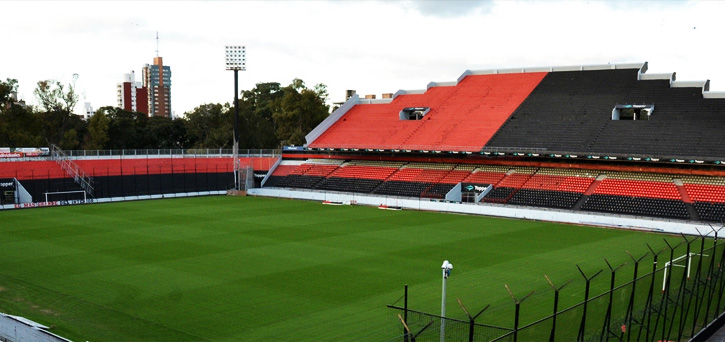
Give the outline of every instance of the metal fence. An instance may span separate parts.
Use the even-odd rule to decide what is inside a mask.
[[[462,306],[469,320],[456,319],[415,311],[407,307],[407,286],[405,297],[405,306],[388,305],[396,312],[392,319],[398,322],[397,327],[403,334],[393,340],[407,342],[444,341],[685,341],[694,337],[725,310],[725,243],[718,241],[716,230],[714,238],[705,236],[695,237],[682,235],[682,239],[676,244],[665,240],[666,246],[659,250],[649,247],[650,251],[641,257],[629,255],[630,261],[620,265],[613,265],[606,261],[606,267],[596,272],[585,272],[580,269],[581,277],[576,279],[577,286],[569,286],[574,280],[556,286],[549,280],[552,292],[550,315],[530,322],[522,322],[524,317],[531,317],[524,302],[527,297],[517,298],[511,295],[515,302],[510,311],[514,317],[496,321],[515,322],[510,326],[500,326],[484,323],[484,319],[475,320],[485,309],[473,316]],[[568,297],[583,298],[579,303],[563,308],[559,307],[562,292]],[[441,319],[445,319],[445,330],[441,335]]]
[[[66,155],[70,157],[95,157],[118,156],[167,156],[171,155],[180,156],[188,155],[193,156],[205,156],[220,157],[233,155],[233,149],[134,149],[130,150],[69,150],[65,151]],[[239,149],[239,156],[277,156],[281,155],[281,149]]]

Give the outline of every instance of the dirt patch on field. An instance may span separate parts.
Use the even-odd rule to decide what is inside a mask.
[[[56,316],[57,314],[53,311],[49,309],[41,309],[40,312],[44,314],[49,315]]]
[[[5,288],[1,286],[0,287],[0,292],[6,291],[5,290]]]

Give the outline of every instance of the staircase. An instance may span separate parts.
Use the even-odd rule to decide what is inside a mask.
[[[681,179],[675,178],[677,179],[673,179],[673,182],[677,188],[687,208],[689,213],[692,220],[700,220],[699,214],[695,208],[693,204],[694,203],[689,196],[685,187]]]
[[[607,178],[605,174],[599,174],[595,179],[590,185],[589,187],[577,201],[572,208],[572,210],[580,210],[583,205],[594,192],[598,186],[602,181]]]
[[[51,146],[51,158],[56,161],[66,173],[70,177],[90,196],[93,197],[93,183],[92,178],[79,168],[77,164],[72,161],[60,148],[53,144]]]

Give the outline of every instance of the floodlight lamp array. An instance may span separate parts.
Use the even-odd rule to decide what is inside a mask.
[[[245,46],[235,45],[228,45],[225,47],[226,57],[226,70],[237,70],[246,71],[246,50]]]

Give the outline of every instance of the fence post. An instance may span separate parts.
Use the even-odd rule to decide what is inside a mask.
[[[513,341],[516,342],[518,341],[518,332],[520,313],[520,304],[534,293],[535,291],[531,292],[520,300],[517,300],[516,298],[511,291],[507,284],[505,284],[505,287],[508,292],[514,301],[515,303],[515,309],[514,330]]]
[[[704,254],[705,240],[705,236],[700,233],[696,228],[700,236],[700,256],[698,260],[697,269],[695,273],[694,284],[694,300],[695,300],[692,320],[692,324],[689,336],[694,336],[700,311],[702,308],[702,302],[700,298],[704,299],[705,292],[703,292],[701,297],[700,294],[700,285],[702,281],[702,261]],[[692,295],[688,303],[687,311],[688,311],[692,301]],[[680,337],[683,334],[684,324],[680,330]]]
[[[473,342],[474,341],[475,329],[475,319],[485,311],[490,305],[490,304],[485,307],[474,316],[471,316],[466,308],[462,303],[460,299],[457,299],[459,305],[467,316],[468,316],[469,320],[469,336],[468,340],[469,342]]]
[[[718,264],[718,270],[717,270],[719,277],[719,287],[718,292],[717,307],[716,305],[717,312],[715,313],[719,313],[721,312],[721,308],[720,307],[723,294],[723,292],[725,289],[725,278],[723,275],[723,267],[724,269],[723,261],[725,261],[725,248],[723,248],[719,263]]]
[[[664,319],[663,320],[662,332],[660,340],[665,340],[665,335],[667,331],[666,326],[667,320],[667,316],[669,304],[669,295],[671,288],[672,268],[674,256],[674,250],[682,244],[682,240],[677,246],[673,247],[668,243],[666,239],[663,239],[667,246],[670,250],[670,256],[669,261],[667,265],[664,269],[664,272],[667,272],[664,281],[663,290],[663,294],[661,298],[660,304],[660,308],[655,324],[654,330],[656,332],[659,325],[660,318]]]
[[[170,160],[171,174],[171,193],[176,193],[175,186],[174,167],[174,165],[173,156],[169,156],[172,157],[168,160]]]
[[[573,279],[571,279],[565,283],[561,286],[557,288],[546,274],[543,274],[552,288],[555,294],[554,299],[554,304],[552,318],[552,326],[549,341],[554,342],[555,341],[555,337],[556,323],[558,310],[559,294],[560,290],[573,281]]]
[[[404,314],[403,318],[404,326],[404,342],[408,342],[409,334],[407,327],[408,317],[408,284],[405,284],[404,291]]]
[[[605,262],[610,269],[611,273],[610,282],[609,296],[609,300],[602,330],[600,337],[600,340],[608,340],[610,334],[617,336],[613,334],[610,329],[611,317],[613,302],[613,295],[615,284],[616,271],[622,267],[627,264],[626,262],[615,268],[614,269],[605,257]],[[606,339],[604,338],[606,334]]]
[[[649,254],[647,253],[638,259],[635,259],[627,250],[627,253],[634,262],[634,267],[632,285],[632,292],[631,290],[628,306],[626,311],[624,327],[620,336],[620,341],[622,341],[627,328],[631,331],[633,316],[634,305],[636,290],[638,274],[638,268],[639,262],[645,258]],[[631,332],[627,337],[627,341],[631,341]],[[642,328],[640,328],[641,333]]]
[[[600,270],[591,277],[587,277],[578,265],[575,265],[585,280],[585,296],[584,300],[582,318],[578,334],[577,341],[583,341],[585,333],[586,326],[587,310],[590,288],[590,281],[600,274],[604,270]]]
[[[696,238],[692,240],[688,240],[686,236],[681,233],[682,236],[686,244],[685,263],[685,270],[682,275],[680,283],[680,287],[677,294],[677,298],[674,303],[675,307],[672,313],[670,326],[667,333],[667,338],[670,338],[673,326],[674,326],[678,308],[680,309],[680,317],[678,329],[678,341],[681,337],[682,328],[685,323],[684,321],[687,315],[687,312],[685,308],[685,302],[691,293],[687,288],[687,280],[689,280],[691,268],[690,266],[691,262],[691,244]],[[689,309],[689,302],[688,307]]]
[[[645,306],[646,310],[645,314],[643,317],[642,327],[645,329],[640,329],[637,341],[641,335],[642,330],[646,330],[646,336],[645,340],[650,340],[650,332],[652,332],[652,338],[654,338],[654,333],[650,329],[651,320],[652,312],[655,310],[653,306],[654,294],[654,288],[658,262],[658,257],[661,252],[663,252],[666,247],[663,247],[659,252],[655,252],[647,242],[646,245],[650,250],[653,255],[653,263],[651,275],[651,281],[648,295]],[[646,320],[646,328],[644,325]]]
[[[717,241],[719,232],[725,225],[717,230],[710,225],[710,227],[714,233],[714,238],[712,250],[711,255],[710,262],[707,279],[708,279],[708,288],[711,288],[708,292],[707,304],[705,312],[705,316],[703,320],[702,326],[706,326],[709,322],[709,314],[710,308],[715,290],[714,284],[713,282],[715,277],[714,272],[714,267],[717,249]]]

